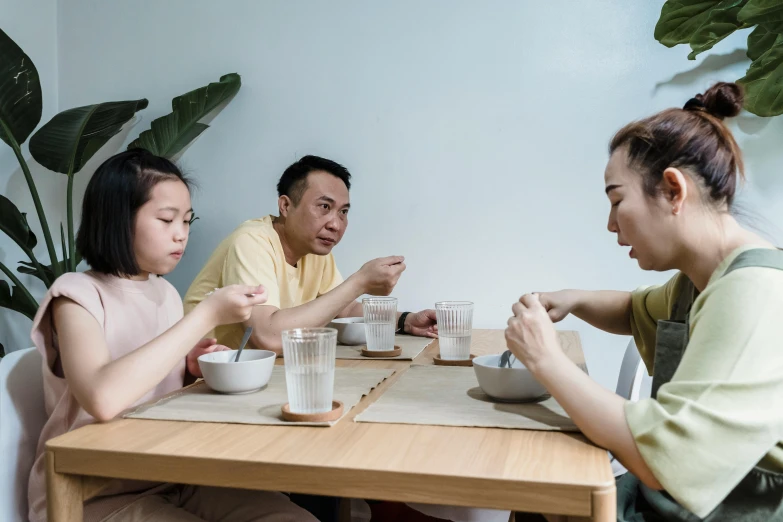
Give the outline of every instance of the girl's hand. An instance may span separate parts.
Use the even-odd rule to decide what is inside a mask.
[[[186,357],[187,371],[195,377],[199,378],[203,377],[198,362],[198,357],[204,354],[213,352],[231,350],[228,347],[218,344],[215,338],[205,338],[198,342],[194,348],[188,353]]]
[[[266,289],[261,285],[256,286],[240,285],[231,285],[216,290],[210,294],[199,306],[205,307],[215,326],[228,324],[241,323],[249,319],[254,306],[266,303],[267,299]]]

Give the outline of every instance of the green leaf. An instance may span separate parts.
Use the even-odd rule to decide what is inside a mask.
[[[18,261],[21,266],[17,267],[17,272],[28,275],[32,275],[47,284],[47,281],[44,280],[39,272],[31,262],[25,261]],[[46,277],[48,277],[50,281],[54,281],[56,278],[52,269],[51,265],[41,265]],[[58,261],[62,273],[68,271],[64,269],[62,261]]]
[[[143,132],[139,137],[130,144],[128,148],[140,147],[148,150],[154,154],[170,158],[178,153],[203,132],[209,126],[198,121],[203,118],[222,103],[237,93],[241,85],[240,76],[234,72],[221,77],[219,82],[215,82],[172,99],[172,112],[151,122],[151,129]]]
[[[779,34],[783,34],[783,23],[778,24],[763,24],[759,25],[749,34],[747,44],[747,56],[752,60],[756,60],[768,50],[771,48]]]
[[[0,280],[0,307],[14,310],[24,315],[32,320],[34,318],[38,308],[38,303],[32,299],[16,285],[10,286],[6,280]]]
[[[737,16],[739,12],[749,0],[725,0],[710,10],[709,15],[705,23],[697,29],[689,41],[692,51],[687,58],[693,60],[699,54],[710,49],[716,44],[731,34],[738,29],[746,27],[743,23],[737,20]]]
[[[661,15],[655,27],[654,38],[667,47],[672,47],[679,44],[688,43],[693,36],[708,19],[711,9],[720,4],[721,0],[667,0],[662,8]]]
[[[61,240],[63,259],[64,261],[68,259],[69,259],[68,252],[66,244],[65,234],[63,225],[61,222]],[[65,270],[68,271],[70,270]]]
[[[0,139],[10,146],[14,142],[21,144],[28,138],[40,121],[42,112],[42,93],[38,73],[32,61],[12,39],[0,29]]]
[[[0,195],[0,231],[2,231],[24,250],[28,251],[33,249],[37,243],[36,237],[29,227],[25,213],[20,212],[13,202],[4,196]]]
[[[52,171],[71,175],[81,170],[84,165],[110,138],[119,133],[123,125],[133,117],[136,112],[147,107],[148,103],[146,99],[103,103],[66,110],[56,115],[32,136],[29,147],[30,152],[37,162]]]
[[[43,281],[48,286],[47,282],[42,279],[34,264],[28,261],[19,261],[20,266],[16,269],[20,273],[34,276]],[[42,269],[47,277],[53,282],[56,278],[51,265],[43,265]],[[62,274],[70,271],[67,261],[63,260],[58,260],[58,266]],[[77,266],[83,259],[76,248],[73,253],[75,256],[75,266]]]
[[[746,6],[742,8],[738,15],[738,19],[742,22],[750,25],[757,24],[763,24],[779,22],[783,21],[783,2],[780,0],[749,0]]]
[[[773,45],[753,62],[747,71],[745,76],[736,82],[745,86],[745,109],[759,116],[774,116],[783,114],[783,35],[778,35]]]
[[[36,210],[50,258],[56,259],[56,255],[42,204],[33,178],[21,149],[21,144],[26,141],[40,121],[42,110],[42,96],[39,75],[32,61],[6,33],[0,30],[0,138],[12,148],[22,170]]]
[[[37,238],[31,230],[27,221],[26,214],[19,211],[15,205],[9,199],[4,196],[0,195],[0,230],[13,240],[27,255],[31,261],[30,266],[36,270],[34,275],[43,281],[48,286],[57,278],[55,274],[40,273],[43,269],[38,262],[32,250],[37,245]]]

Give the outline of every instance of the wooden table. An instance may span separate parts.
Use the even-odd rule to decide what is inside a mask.
[[[590,443],[580,435],[555,432],[459,427],[354,423],[353,418],[377,398],[412,364],[408,361],[362,361],[337,360],[337,366],[391,368],[398,371],[369,394],[336,425],[330,428],[262,426],[125,419],[87,426],[48,441],[46,448],[48,509],[49,522],[82,522],[82,502],[96,495],[110,478],[134,479],[359,498],[505,509],[565,516],[555,519],[612,522],[616,520],[615,484],[606,452]],[[498,353],[506,348],[502,330],[476,330],[473,337],[472,354]],[[578,336],[575,332],[560,332],[562,346],[576,362],[585,362]],[[438,351],[437,340],[414,361],[418,364],[430,364]]]

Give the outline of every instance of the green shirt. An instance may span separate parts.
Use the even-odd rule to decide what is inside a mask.
[[[625,412],[628,424],[643,458],[659,482],[674,499],[701,518],[717,506],[754,466],[783,473],[783,310],[783,271],[769,268],[743,268],[721,277],[734,259],[743,251],[759,247],[745,246],[732,252],[714,271],[707,286],[694,302],[690,315],[690,339],[681,362],[671,381],[659,389],[657,398],[626,404]],[[632,293],[631,327],[637,345],[648,371],[652,374],[655,349],[656,321],[668,319],[685,277],[679,273],[664,285],[640,289]]]

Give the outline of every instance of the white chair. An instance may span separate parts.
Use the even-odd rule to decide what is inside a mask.
[[[28,481],[41,431],[46,420],[43,391],[42,374],[42,359],[35,347],[10,353],[0,360],[0,519],[4,522],[26,522],[28,513],[27,491]]]
[[[631,338],[626,350],[621,366],[616,389],[616,393],[626,399],[635,402],[639,400],[650,396],[652,377],[649,376],[636,346],[633,338]],[[615,478],[627,472],[627,470],[610,454],[611,463]]]

